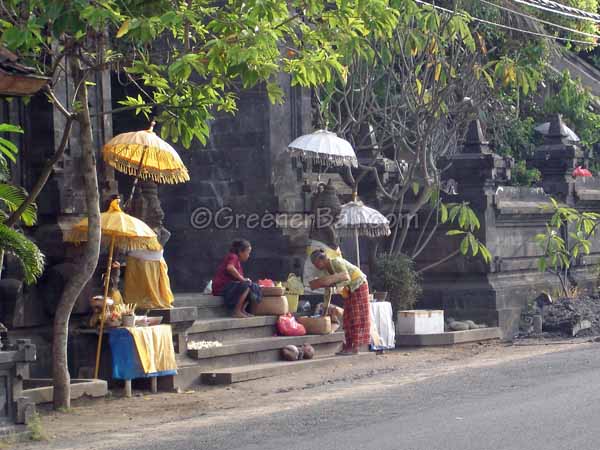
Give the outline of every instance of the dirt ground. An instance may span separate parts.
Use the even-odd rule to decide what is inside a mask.
[[[368,392],[392,385],[415,383],[429,378],[462,371],[472,367],[490,366],[548,353],[568,350],[574,346],[598,345],[588,338],[564,341],[527,339],[511,344],[496,342],[467,344],[450,347],[436,347],[393,351],[383,355],[340,358],[336,365],[273,378],[255,380],[224,387],[200,387],[180,394],[135,392],[133,399],[122,398],[122,392],[114,391],[108,398],[75,401],[69,412],[55,412],[47,408],[40,408],[41,427],[48,441],[17,444],[22,448],[80,448],[58,444],[65,441],[102,442],[102,448],[111,448],[106,436],[122,436],[131,430],[165,427],[191,419],[219,422],[244,410],[244,416],[272,413],[278,409],[292,408],[296,405],[331,399],[350,393]],[[88,448],[101,448],[99,443]]]

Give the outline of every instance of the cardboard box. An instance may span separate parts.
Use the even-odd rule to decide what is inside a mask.
[[[404,311],[399,311],[397,315],[396,334],[413,334],[417,335],[424,334],[436,334],[444,332],[444,310],[408,310]]]

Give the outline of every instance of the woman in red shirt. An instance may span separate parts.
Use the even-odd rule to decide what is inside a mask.
[[[252,316],[246,310],[251,300],[260,301],[260,288],[250,279],[245,277],[241,263],[245,262],[249,259],[252,249],[250,242],[242,239],[233,241],[229,252],[220,264],[212,281],[212,287],[213,295],[218,296],[223,296],[226,306],[233,310],[233,316],[239,318],[243,318]]]

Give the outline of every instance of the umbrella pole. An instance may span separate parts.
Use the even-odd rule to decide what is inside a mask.
[[[94,379],[98,379],[99,371],[99,365],[100,361],[101,351],[103,336],[107,302],[108,293],[110,282],[110,275],[111,271],[115,240],[114,234],[111,239],[109,250],[108,262],[106,274],[105,278],[104,293],[102,312],[100,322],[100,327],[97,345],[96,359],[94,375]]]
[[[360,269],[360,257],[359,238],[358,229],[355,229],[354,232],[355,241],[356,249],[356,263],[358,268]]]
[[[134,180],[130,194],[127,200],[123,206],[123,210],[127,210],[133,198],[136,187],[139,180],[144,163],[147,156],[147,151],[148,147],[144,145],[144,148],[140,161],[137,171],[136,176]]]

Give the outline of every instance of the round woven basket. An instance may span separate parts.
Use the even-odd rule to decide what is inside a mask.
[[[279,297],[284,295],[285,293],[285,288],[281,287],[261,287],[261,290],[263,297]]]

